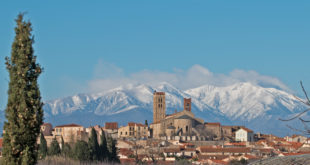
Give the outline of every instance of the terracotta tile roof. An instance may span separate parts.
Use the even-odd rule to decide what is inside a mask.
[[[253,133],[253,130],[250,129],[245,127],[241,127],[240,129],[243,129],[248,132]]]
[[[258,157],[257,156],[246,154],[248,155],[244,155],[245,158],[250,159],[258,159]]]
[[[293,134],[292,137],[293,138],[300,136],[300,135]]]
[[[182,145],[187,146],[196,146],[192,143],[182,143]]]
[[[167,153],[177,153],[181,151],[180,148],[164,148],[164,152]]]
[[[84,127],[82,126],[77,124],[71,123],[73,124],[60,125],[55,127],[55,128],[64,127]]]
[[[262,149],[257,149],[262,153],[272,153],[273,149],[265,148],[260,148]]]
[[[203,123],[206,125],[215,126],[219,126],[222,125],[218,122],[210,123],[212,122],[208,123]]]
[[[222,152],[227,153],[249,153],[252,151],[250,150],[252,149],[243,147],[241,148],[202,148],[199,150],[203,153],[224,153]]]
[[[0,148],[2,148],[3,140],[3,138],[0,138]]]
[[[134,152],[132,150],[125,148],[120,148],[119,151],[119,153],[128,157],[129,156],[133,154]]]
[[[196,151],[196,149],[194,148],[185,148],[184,151]]]
[[[105,129],[118,129],[118,123],[116,122],[106,122],[105,125]]]
[[[288,142],[292,145],[290,146],[293,147],[295,149],[300,149],[298,148],[302,147],[303,143],[295,142]]]
[[[224,144],[227,146],[246,146],[246,142],[231,142],[229,143]]]
[[[212,161],[213,163],[220,164],[228,164],[230,163],[222,160],[213,159],[215,160],[209,160]]]
[[[128,125],[129,126],[134,126],[143,127],[147,127],[147,126],[140,123],[129,122]]]

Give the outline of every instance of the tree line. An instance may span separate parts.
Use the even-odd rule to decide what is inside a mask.
[[[105,132],[101,128],[100,143],[98,142],[97,137],[97,133],[93,127],[91,130],[91,134],[87,142],[80,140],[77,141],[73,144],[65,143],[61,136],[61,141],[60,145],[56,139],[57,138],[53,138],[50,147],[47,147],[47,143],[42,133],[41,132],[40,139],[40,143],[38,149],[38,159],[44,159],[48,156],[59,156],[66,157],[77,160],[86,162],[90,161],[105,162],[109,162],[120,163],[119,159],[117,155],[116,140],[110,136],[106,136]]]

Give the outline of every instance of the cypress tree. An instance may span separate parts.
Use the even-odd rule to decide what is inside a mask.
[[[100,160],[103,161],[107,160],[109,151],[108,150],[107,146],[107,142],[105,134],[105,133],[101,128],[101,133],[102,131],[100,138],[100,147],[99,145],[100,151]]]
[[[61,151],[59,144],[56,139],[57,138],[54,138],[51,143],[51,145],[49,149],[48,150],[48,154],[52,156],[58,155],[62,152]]]
[[[118,157],[117,149],[116,144],[117,141],[111,138],[112,139],[111,154],[110,153],[111,159],[112,161],[118,163],[120,163],[120,161]]]
[[[46,157],[48,149],[47,148],[47,143],[45,138],[44,137],[43,133],[40,133],[40,143],[38,151],[39,157],[39,159],[44,159]]]
[[[91,157],[88,145],[85,141],[80,141],[80,140],[78,141],[77,142],[74,147],[74,157],[78,160],[82,161],[86,161],[90,160],[90,155]]]
[[[120,162],[118,157],[117,155],[116,140],[115,140],[110,136],[108,136],[107,145],[108,143],[108,150],[109,152],[108,157],[109,161],[116,162]]]
[[[62,147],[62,151],[61,151],[63,156],[66,157],[72,157],[73,155],[73,151],[71,150],[71,146],[67,143],[65,143],[63,149]]]
[[[36,61],[36,56],[33,55],[34,51],[31,45],[34,43],[34,39],[31,33],[32,30],[31,23],[23,20],[23,14],[19,14],[16,20],[15,34],[15,38],[12,45],[11,57],[6,57],[6,67],[9,73],[10,79],[8,93],[8,100],[5,112],[5,116],[7,120],[4,124],[3,147],[3,164],[8,165],[19,165],[25,162],[29,165],[34,165],[37,161],[37,148],[36,141],[40,131],[40,127],[43,123],[43,114],[41,98],[38,84],[37,82],[38,78],[42,71],[41,66]]]
[[[63,152],[64,146],[65,145],[63,137],[61,135],[61,152]]]
[[[100,151],[98,142],[97,138],[97,134],[94,128],[92,128],[91,131],[91,135],[88,142],[89,149],[91,157],[91,160],[99,160],[99,155],[100,157],[99,153]]]

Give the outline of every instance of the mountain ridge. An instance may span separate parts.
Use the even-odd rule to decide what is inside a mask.
[[[192,98],[192,111],[196,117],[204,119],[207,122],[219,122],[224,125],[244,125],[257,132],[271,133],[282,136],[293,133],[285,126],[288,124],[300,128],[304,128],[297,121],[285,122],[278,120],[280,118],[287,118],[296,114],[305,109],[305,106],[289,93],[275,88],[266,88],[250,83],[238,83],[228,86],[218,87],[220,86],[204,85],[196,88],[185,90],[181,90],[166,82],[163,82],[156,86],[152,86],[144,84],[129,84],[105,91],[96,93],[86,94],[79,94],[59,99],[52,100],[45,102],[44,108],[45,114],[45,122],[50,122],[55,125],[75,122],[83,125],[87,127],[96,124],[104,125],[104,122],[117,121],[121,125],[126,125],[128,121],[143,122],[147,119],[150,124],[152,120],[153,98],[153,91],[161,91],[166,93],[166,113],[170,114],[183,109],[183,98]]]

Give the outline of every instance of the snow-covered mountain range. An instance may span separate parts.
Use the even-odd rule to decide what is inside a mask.
[[[162,83],[155,87],[143,84],[135,85],[131,84],[99,93],[91,94],[80,94],[73,96],[46,102],[44,107],[45,113],[45,121],[54,123],[54,125],[74,122],[86,126],[98,124],[102,125],[107,121],[117,121],[121,125],[125,125],[128,121],[143,122],[147,119],[151,124],[152,118],[153,92],[156,90],[166,92],[166,113],[170,114],[183,109],[183,97],[192,98],[192,110],[196,117],[204,119],[207,122],[220,122],[224,125],[244,125],[252,129],[257,132],[267,133],[271,133],[282,136],[294,133],[286,125],[288,124],[302,129],[302,125],[297,120],[289,123],[278,120],[280,118],[287,118],[304,110],[305,106],[298,101],[293,95],[278,89],[272,88],[266,88],[248,83],[238,83],[233,85],[222,87],[218,87],[207,85],[196,88],[183,91],[167,83]]]

